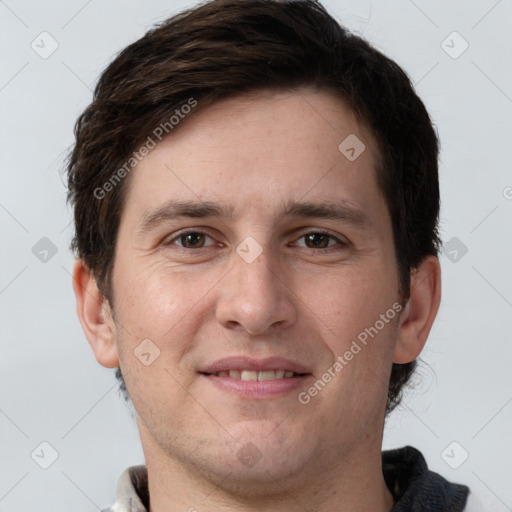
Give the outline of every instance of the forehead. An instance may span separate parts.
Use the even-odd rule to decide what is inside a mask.
[[[197,110],[151,151],[137,166],[131,174],[123,216],[146,217],[150,209],[169,200],[218,202],[230,209],[231,216],[258,210],[259,216],[277,214],[286,202],[303,200],[308,202],[345,203],[364,209],[382,200],[376,182],[376,169],[379,156],[374,138],[358,120],[353,112],[342,100],[331,93],[303,89],[293,92],[263,92],[226,99],[202,109],[199,101]]]

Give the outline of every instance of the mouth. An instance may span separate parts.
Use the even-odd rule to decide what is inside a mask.
[[[288,359],[273,357],[261,360],[257,360],[244,357],[230,357],[218,361],[207,367],[203,367],[199,373],[211,385],[222,392],[227,392],[246,399],[267,399],[287,396],[291,397],[306,385],[307,381],[313,376],[305,366]]]
[[[258,371],[250,370],[239,369],[235,370],[224,370],[213,373],[203,373],[203,375],[208,375],[218,377],[226,377],[231,379],[249,382],[252,381],[256,381],[260,382],[277,380],[282,379],[286,379],[308,375],[307,373],[298,373],[291,370],[282,370],[278,369],[274,370],[256,370]]]

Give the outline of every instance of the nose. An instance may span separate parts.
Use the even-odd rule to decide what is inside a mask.
[[[228,329],[243,330],[252,335],[262,334],[291,326],[296,320],[297,314],[293,291],[288,283],[286,272],[277,260],[277,256],[269,250],[264,250],[257,259],[249,263],[236,253],[233,254],[233,268],[227,274],[220,284],[219,295],[216,308],[216,317],[219,323]]]

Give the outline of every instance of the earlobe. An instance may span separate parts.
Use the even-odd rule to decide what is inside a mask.
[[[441,295],[441,272],[438,257],[428,255],[420,264],[411,275],[411,290],[410,297],[401,314],[393,362],[403,364],[413,361],[419,356],[426,342],[439,308]]]
[[[100,292],[94,278],[82,260],[78,259],[74,263],[73,276],[73,287],[77,302],[77,313],[84,332],[92,348],[98,362],[103,366],[110,368],[119,367],[119,361],[115,337],[115,326],[107,299]]]

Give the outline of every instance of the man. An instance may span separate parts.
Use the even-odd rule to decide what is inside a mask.
[[[315,1],[222,0],[210,2],[169,19],[121,52],[100,78],[93,101],[76,123],[76,144],[68,162],[69,198],[75,209],[74,282],[79,318],[99,364],[116,369],[123,389],[135,408],[146,464],[129,468],[120,477],[114,511],[355,511],[464,510],[469,490],[429,471],[421,453],[410,446],[381,453],[384,418],[397,404],[430,331],[440,303],[440,279],[438,223],[439,197],[437,168],[438,142],[428,114],[403,71],[395,63],[343,28]]]

